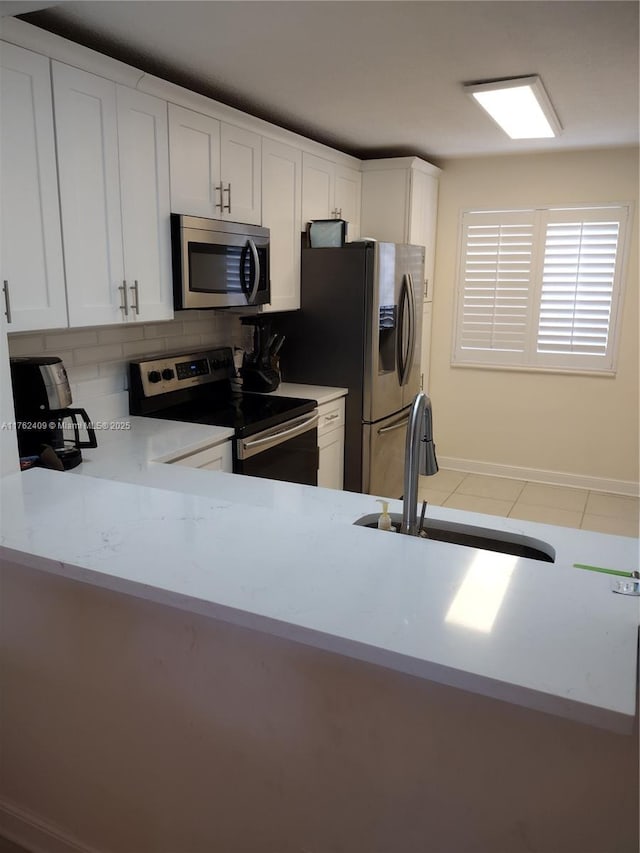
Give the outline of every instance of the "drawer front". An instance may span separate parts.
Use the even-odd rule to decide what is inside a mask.
[[[321,436],[335,429],[344,427],[345,417],[345,402],[343,398],[322,404],[318,408],[319,417],[318,428],[318,435]]]
[[[226,441],[222,443],[205,449],[189,455],[167,461],[177,465],[185,467],[224,471],[230,473],[232,472],[232,454],[231,441]]]

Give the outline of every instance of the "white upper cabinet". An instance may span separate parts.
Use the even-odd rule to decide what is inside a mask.
[[[220,121],[199,113],[169,103],[168,111],[169,123],[171,193],[171,210],[175,213],[212,218],[222,218],[222,190],[219,173],[220,155]]]
[[[336,217],[348,221],[347,240],[357,240],[360,236],[361,183],[362,176],[360,171],[345,166],[341,164],[335,164],[335,185],[334,198]]]
[[[425,246],[425,276],[424,297],[425,301],[431,301],[433,296],[433,279],[434,275],[437,210],[439,180],[437,176],[414,168],[411,174],[411,194],[409,218],[409,243]]]
[[[125,277],[127,281],[129,310],[132,316],[142,321],[154,321],[173,318],[169,216],[170,211],[168,135],[166,102],[129,88],[117,86],[118,133]]]
[[[169,103],[170,170],[171,174],[171,210],[176,213],[235,221],[251,224],[261,224],[261,135],[228,124],[206,115]]]
[[[426,301],[431,301],[434,264],[438,184],[440,169],[418,158],[390,158],[366,161],[362,165],[362,212],[361,227],[363,235],[382,241],[417,244],[425,247],[425,279],[423,286]]]
[[[123,285],[124,273],[122,238],[115,84],[103,78],[54,62],[53,75],[63,235],[70,325],[77,326],[116,323],[125,318],[121,312],[118,288]]]
[[[159,320],[172,318],[169,242],[169,202],[166,105],[156,98],[119,86],[103,78],[54,62],[53,75],[60,192],[70,326],[110,324],[137,319]]]
[[[262,225],[261,194],[262,183],[261,170],[261,138],[258,134],[221,122],[221,172],[223,211],[223,218],[243,223]]]
[[[360,234],[361,173],[341,164],[337,164],[305,152],[303,156],[302,211],[302,224],[303,230],[309,221],[320,219],[344,219],[349,223],[347,239],[357,239]]]
[[[2,259],[0,272],[3,290],[0,300],[7,331],[24,331],[68,326],[65,294],[49,63],[47,58],[4,42],[0,47],[0,135],[1,187],[0,194]]]
[[[269,139],[262,139],[262,186],[263,224],[270,229],[270,264],[271,298],[270,304],[262,307],[263,312],[298,309],[300,304],[301,194],[302,154],[299,150]]]

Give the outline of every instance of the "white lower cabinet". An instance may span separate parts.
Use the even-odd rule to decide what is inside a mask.
[[[162,460],[165,462],[191,468],[197,468],[203,470],[212,470],[232,473],[232,443],[230,439],[223,442],[193,453]]]
[[[170,256],[168,132],[165,102],[97,76],[56,62],[52,62],[64,252],[70,325],[74,327],[117,323],[131,320],[154,321],[173,318]]]
[[[58,193],[49,59],[11,44],[1,43],[0,48],[0,95],[1,109],[0,132],[0,218],[0,242],[2,249],[0,272],[3,290],[1,310],[6,319],[8,332],[67,327],[67,316]]]
[[[318,439],[319,457],[318,486],[336,489],[343,489],[344,483],[344,430],[345,404],[344,397],[336,400],[319,405]]]

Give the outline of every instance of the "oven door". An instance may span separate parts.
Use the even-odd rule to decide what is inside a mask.
[[[234,473],[308,485],[317,485],[318,463],[319,457],[317,437],[318,412],[315,410],[300,417],[242,439],[236,440],[236,451],[234,461]]]

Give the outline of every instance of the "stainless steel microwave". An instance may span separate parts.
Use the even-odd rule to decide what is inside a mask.
[[[269,257],[270,232],[268,228],[253,225],[175,214],[171,214],[171,227],[174,289],[174,306],[176,310],[232,307],[267,304],[270,300]]]

